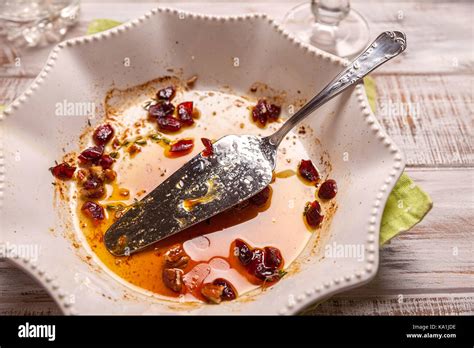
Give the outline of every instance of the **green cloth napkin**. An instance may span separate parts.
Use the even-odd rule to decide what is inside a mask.
[[[416,185],[407,174],[403,173],[391,193],[386,204],[381,222],[380,241],[381,245],[385,243],[400,233],[408,230],[421,221],[431,208],[433,203],[429,195]],[[92,34],[107,30],[121,24],[121,22],[108,19],[98,19],[91,21],[87,29],[87,34]],[[365,77],[364,82],[370,106],[374,111],[376,108],[376,90],[375,81],[369,77]],[[0,112],[5,107],[0,104]]]

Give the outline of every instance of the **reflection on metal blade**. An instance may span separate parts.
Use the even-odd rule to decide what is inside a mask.
[[[214,153],[208,157],[197,155],[131,208],[107,230],[104,238],[107,249],[114,255],[127,255],[209,218],[239,203],[257,193],[271,182],[276,148],[270,145],[266,139],[253,136],[239,136],[231,135],[222,138],[213,145]]]

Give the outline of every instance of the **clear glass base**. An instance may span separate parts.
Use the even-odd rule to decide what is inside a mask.
[[[6,0],[0,4],[0,37],[4,38],[17,46],[27,46],[32,47],[39,46],[43,46],[60,41],[70,27],[77,23],[80,11],[79,0],[50,0],[46,1],[42,0]]]
[[[291,10],[285,17],[283,21],[283,26],[296,37],[304,42],[331,53],[340,57],[351,58],[359,54],[362,50],[366,48],[369,42],[369,28],[367,22],[359,13],[352,9],[344,19],[340,22],[338,26],[324,24],[316,22],[315,17],[312,11],[310,1],[299,5]]]

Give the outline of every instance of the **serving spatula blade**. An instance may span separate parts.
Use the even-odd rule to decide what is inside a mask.
[[[269,145],[267,139],[254,136],[238,135],[230,135],[222,138],[213,144],[213,154],[207,157],[199,153],[140,201],[135,204],[118,220],[108,229],[104,237],[106,247],[113,254],[119,256],[130,254],[213,216],[249,198],[267,186],[272,181],[272,174],[275,164],[276,147]]]

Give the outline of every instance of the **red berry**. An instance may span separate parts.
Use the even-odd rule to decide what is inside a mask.
[[[184,139],[176,142],[172,144],[169,151],[173,153],[179,153],[181,154],[188,153],[192,150],[194,145],[194,141],[191,139]]]
[[[202,152],[202,156],[207,157],[213,155],[214,151],[212,141],[206,138],[201,138],[201,140],[205,148]]]
[[[83,204],[81,209],[85,215],[91,219],[95,222],[99,222],[97,221],[102,220],[105,218],[104,210],[102,206],[96,203],[91,201],[88,201]]]
[[[265,251],[259,248],[253,249],[253,257],[251,261],[247,267],[248,272],[252,274],[261,280],[267,280],[275,275],[276,269],[269,267],[265,266]]]
[[[193,124],[194,122],[192,115],[193,115],[193,102],[191,101],[189,102],[184,102],[179,104],[177,108],[178,119],[180,120],[182,124],[189,126]]]
[[[311,160],[302,160],[299,165],[299,173],[302,177],[310,182],[314,183],[318,181],[319,179],[319,174],[317,170],[314,166]]]
[[[236,253],[238,257],[240,262],[245,266],[246,265],[252,260],[253,254],[253,253],[247,243],[239,239],[238,238],[235,242],[236,249]]]
[[[213,285],[223,286],[223,291],[221,296],[222,300],[228,301],[233,300],[237,297],[235,288],[234,288],[232,284],[226,280],[222,278],[218,278],[213,281]]]
[[[93,136],[93,138],[94,142],[98,145],[104,145],[109,142],[112,138],[114,134],[114,130],[111,125],[107,124],[103,124],[105,125],[101,125],[95,129]]]
[[[268,200],[270,196],[270,187],[268,186],[266,187],[255,195],[253,196],[249,199],[250,203],[251,203],[256,206],[263,206]]]
[[[170,100],[174,97],[176,92],[174,87],[173,86],[169,86],[167,87],[162,89],[157,92],[157,98],[161,100]]]
[[[252,110],[252,113],[253,121],[256,122],[258,121],[263,127],[267,122],[268,115],[267,114],[267,105],[265,101],[266,100],[260,99],[257,103]]]
[[[172,104],[168,101],[163,101],[149,107],[148,112],[151,117],[160,118],[171,116],[173,115],[175,108],[173,104]]]
[[[275,281],[280,279],[280,274],[278,271],[283,265],[283,258],[279,249],[269,246],[262,249],[260,248],[252,248],[247,244],[241,240],[237,239],[235,242],[238,259],[245,267],[248,273],[263,281]]]
[[[68,163],[64,162],[60,164],[59,164],[54,167],[50,168],[51,171],[53,175],[54,176],[59,179],[64,180],[71,179],[73,176],[76,169],[76,167],[70,166]]]
[[[102,156],[103,155],[104,147],[102,146],[94,146],[89,148],[88,148],[81,153],[78,157],[81,163],[86,164],[97,163]]]
[[[281,112],[281,107],[274,104],[269,104],[265,99],[260,99],[257,103],[252,110],[252,117],[254,122],[259,122],[263,127],[269,121],[275,121],[278,119]]]
[[[282,263],[282,256],[280,250],[274,247],[269,246],[264,248],[264,256],[265,256],[264,260],[265,266],[266,266],[275,270],[279,268]]]
[[[268,118],[271,120],[275,121],[278,119],[281,112],[281,107],[274,104],[273,104],[268,105],[267,103]]]
[[[180,130],[181,126],[181,122],[173,117],[168,116],[166,117],[161,117],[157,118],[157,122],[160,130],[162,130],[170,132],[176,132]]]
[[[114,159],[110,156],[106,154],[107,155],[101,155],[103,156],[99,159],[98,163],[103,169],[107,169],[111,168],[114,162]]]
[[[321,185],[318,192],[318,196],[319,198],[328,200],[334,198],[336,195],[338,191],[337,185],[335,180],[331,179],[328,179]]]
[[[325,216],[321,214],[321,207],[319,203],[320,202],[315,201],[307,205],[305,212],[305,217],[308,224],[310,226],[314,228],[319,226],[322,222]]]
[[[99,188],[101,185],[102,187],[103,182],[101,179],[93,175],[90,175],[87,179],[82,185],[82,187],[89,190],[93,190]]]

